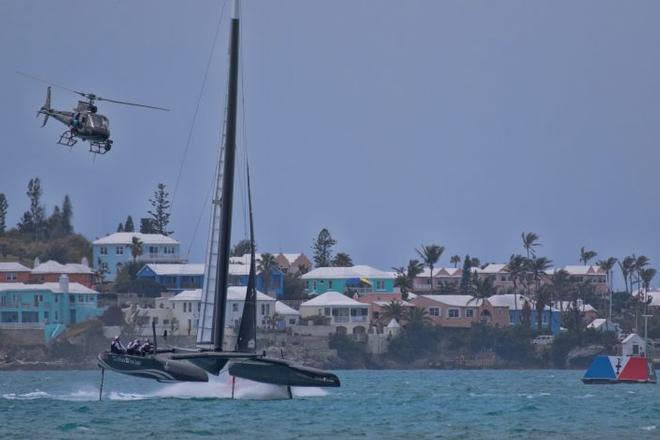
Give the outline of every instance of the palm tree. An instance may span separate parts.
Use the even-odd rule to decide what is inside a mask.
[[[430,271],[429,277],[430,285],[430,293],[433,294],[433,270],[435,266],[445,250],[444,246],[435,245],[434,243],[430,245],[422,245],[420,249],[416,249],[416,251],[421,258],[425,265],[429,267]]]
[[[514,285],[514,299],[515,309],[518,310],[517,298],[518,294],[518,281],[520,281],[521,277],[524,277],[526,272],[526,258],[519,254],[512,254],[508,263],[507,268],[510,274],[512,281]]]
[[[395,287],[399,287],[401,291],[403,300],[407,299],[408,292],[412,290],[414,285],[414,280],[423,270],[424,265],[416,259],[409,260],[407,268],[403,267],[404,266],[391,268],[396,272],[397,275],[394,282]]]
[[[454,265],[454,268],[457,268],[457,266],[461,261],[461,257],[458,255],[453,255],[450,259],[450,263]]]
[[[131,244],[129,245],[133,259],[133,263],[136,263],[137,258],[143,254],[143,243],[137,236],[133,236]]]
[[[644,293],[645,315],[648,311],[648,303],[649,305],[648,291],[650,287],[651,282],[657,273],[657,270],[653,268],[645,268],[640,271],[640,277],[643,285]]]
[[[430,320],[430,319],[425,308],[419,307],[408,307],[406,314],[407,324],[408,328],[418,328],[426,326]]]
[[[608,259],[604,260],[598,260],[597,264],[602,270],[606,272],[606,280],[608,288],[609,304],[608,314],[608,318],[611,322],[612,314],[612,272],[614,267],[617,262],[617,259],[613,257],[609,257]]]
[[[634,269],[633,272],[636,276],[635,282],[640,290],[643,287],[642,273],[646,267],[649,263],[649,258],[643,255],[636,257],[633,253],[633,257],[635,257]],[[631,280],[631,290],[632,288],[632,282]]]
[[[552,284],[554,292],[553,292],[556,299],[560,305],[560,313],[563,317],[564,310],[563,307],[564,301],[568,300],[568,296],[572,283],[570,275],[565,269],[561,269],[553,273],[552,278]]]
[[[633,256],[626,256],[623,260],[618,262],[624,281],[627,293],[631,295],[632,287],[632,281],[631,277],[633,272],[635,268],[636,259],[633,254]],[[628,286],[630,281],[630,287]]]
[[[589,250],[587,250],[583,245],[580,250],[580,261],[586,266],[590,260],[596,257],[597,256],[597,252]]]
[[[381,310],[382,312],[382,318],[387,322],[394,318],[397,322],[400,322],[404,315],[404,309],[400,302],[392,300],[387,304],[382,306]]]
[[[539,242],[540,237],[535,233],[531,232],[527,233],[523,232],[521,235],[522,240],[524,249],[525,249],[527,254],[527,258],[533,257],[537,256],[534,248],[541,245]]]
[[[552,330],[551,329],[552,323],[552,294],[553,292],[551,286],[545,285],[536,290],[535,295],[535,305],[537,317],[537,330],[540,332],[542,329],[542,320],[546,305],[550,305],[548,324],[548,329]]]
[[[495,291],[493,278],[489,276],[481,279],[477,277],[472,278],[471,295],[474,297],[467,302],[469,303],[475,302],[477,306],[483,304],[484,299],[486,299],[493,295]]]
[[[260,255],[260,260],[258,264],[258,269],[263,275],[264,285],[264,292],[267,296],[270,293],[268,292],[271,282],[271,277],[273,271],[279,268],[274,255],[269,253],[264,253]]]

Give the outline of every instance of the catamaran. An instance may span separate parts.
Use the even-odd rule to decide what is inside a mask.
[[[283,359],[270,357],[256,352],[256,278],[255,247],[249,176],[249,167],[246,174],[247,179],[251,250],[250,267],[245,302],[236,343],[232,345],[225,334],[225,312],[227,298],[235,167],[239,57],[239,0],[235,0],[230,27],[229,73],[224,142],[220,144],[219,160],[216,169],[216,178],[202,298],[202,312],[197,334],[196,348],[158,348],[153,324],[154,348],[143,356],[105,351],[98,355],[98,364],[102,371],[101,396],[105,369],[115,372],[162,382],[207,382],[210,374],[216,376],[225,371],[232,377],[232,398],[234,394],[235,378],[287,387],[288,397],[292,398],[291,387],[340,387],[338,376],[330,372],[312,368]]]

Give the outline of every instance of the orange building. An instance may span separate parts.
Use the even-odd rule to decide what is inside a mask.
[[[82,264],[61,264],[52,260],[38,264],[32,269],[30,276],[30,283],[59,282],[60,276],[66,274],[71,283],[78,283],[90,288],[92,287],[94,280],[94,273],[90,267],[86,264],[86,260],[84,258]]]
[[[8,282],[27,283],[30,278],[30,269],[17,262],[4,262],[0,264],[0,283]]]
[[[495,309],[487,299],[482,300],[478,300],[469,295],[418,295],[412,302],[415,306],[425,308],[431,321],[435,325],[449,327],[470,328],[474,322],[483,322],[495,325],[504,326],[508,325],[508,316]]]

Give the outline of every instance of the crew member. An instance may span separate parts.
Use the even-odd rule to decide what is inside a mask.
[[[117,354],[125,354],[126,350],[120,340],[118,336],[115,336],[112,341],[111,346],[111,352]]]

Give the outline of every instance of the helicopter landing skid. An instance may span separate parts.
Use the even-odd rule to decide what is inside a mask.
[[[56,144],[59,144],[65,146],[71,147],[77,143],[77,141],[71,131],[65,131],[60,137]]]
[[[95,154],[104,154],[111,150],[112,144],[112,140],[108,140],[100,142],[90,142],[90,147],[89,151]]]

